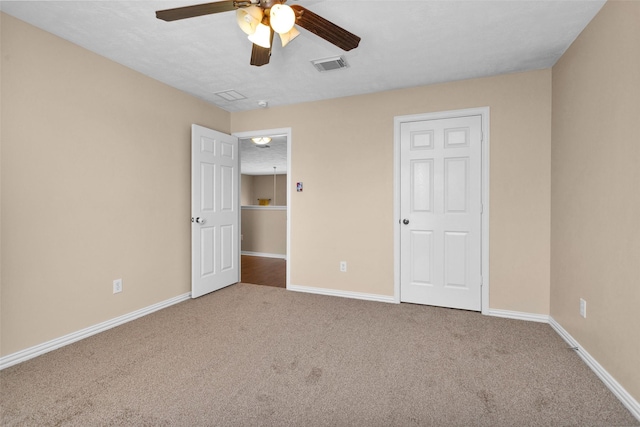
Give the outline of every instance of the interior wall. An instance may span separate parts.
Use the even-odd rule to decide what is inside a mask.
[[[638,140],[640,129],[640,2],[609,1],[553,68],[552,219],[551,260],[551,316],[565,329],[636,399],[640,402],[640,341],[638,332],[640,291],[640,147]],[[579,298],[587,300],[587,316],[583,319],[579,314]]]
[[[274,182],[273,175],[243,175],[240,176],[242,180],[241,199],[241,206],[258,205],[260,199],[270,199],[270,206],[287,206],[287,174],[277,174],[275,187],[276,193],[274,200]]]
[[[291,209],[291,283],[295,285],[390,296],[394,293],[393,235],[397,225],[393,223],[394,193],[393,137],[395,116],[487,106],[491,108],[490,171],[490,308],[542,314],[549,314],[551,70],[543,70],[413,88],[281,107],[231,113],[231,131],[239,132],[268,128],[291,127],[293,132],[291,152],[291,181],[304,183],[304,192],[292,192]],[[339,272],[339,261],[348,261],[348,273]]]
[[[253,195],[252,204],[258,204],[258,199],[266,198],[271,199],[270,206],[286,206],[287,202],[287,174],[276,174],[276,184],[275,186],[276,192],[274,200],[274,182],[273,175],[257,175],[253,177]]]
[[[245,206],[252,205],[254,200],[253,193],[253,180],[254,176],[252,175],[241,174],[241,191],[240,200],[241,206]]]
[[[2,252],[2,214],[3,210],[2,205],[2,175],[1,171],[2,159],[2,118],[2,74],[3,55],[2,52],[2,21],[3,23],[2,14],[0,10],[0,356],[2,356],[2,324],[3,326],[2,317]]]
[[[266,208],[249,208],[243,207],[241,218],[242,237],[241,248],[242,252],[250,252],[264,254],[279,255],[286,256],[286,242],[287,238],[286,223],[287,213],[285,208],[275,209],[270,207]]]
[[[7,15],[1,14],[2,161],[1,166],[2,237],[1,300],[1,354],[6,355],[189,292],[190,286],[190,127],[194,123],[229,133],[230,114]],[[112,294],[112,280],[123,278],[123,293]]]

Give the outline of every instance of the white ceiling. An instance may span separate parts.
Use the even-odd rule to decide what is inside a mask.
[[[248,138],[244,139],[240,139],[241,167],[241,173],[249,175],[273,175],[275,166],[275,174],[287,174],[287,136],[272,136],[271,142],[266,145],[259,146],[255,144]]]
[[[300,36],[285,48],[275,45],[270,63],[260,68],[249,65],[251,44],[236,23],[233,11],[171,22],[155,19],[155,11],[205,2],[201,0],[131,1],[111,1],[0,1],[2,11],[231,112],[256,109],[259,100],[267,100],[270,107],[520,71],[546,68],[552,66],[604,4],[604,0],[554,0],[446,1],[424,0],[403,1],[377,0],[292,0],[361,37],[360,47],[346,53],[302,28]],[[343,54],[350,66],[346,69],[319,73],[309,61]],[[232,89],[244,95],[247,99],[229,102],[214,94]]]
[[[2,11],[99,54],[231,112],[258,109],[258,101],[267,101],[271,107],[521,71],[548,68],[554,64],[604,4],[605,0],[504,0],[494,1],[422,0],[404,1],[382,0],[292,0],[362,38],[358,48],[347,53],[305,30],[284,49],[275,42],[270,63],[261,67],[250,66],[251,44],[237,25],[234,12],[228,12],[171,22],[155,19],[155,11],[206,2],[201,0],[127,1],[3,1],[0,5]],[[287,168],[286,137],[274,139],[269,148],[260,149],[245,141],[241,141],[242,174],[271,174],[275,165],[278,173],[285,173]],[[350,68],[319,73],[309,61],[343,55]],[[247,98],[228,102],[215,93],[234,89]]]

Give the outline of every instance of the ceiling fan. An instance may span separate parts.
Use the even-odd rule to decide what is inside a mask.
[[[300,34],[295,27],[296,24],[346,51],[356,48],[360,42],[361,38],[336,25],[307,9],[298,5],[289,6],[284,4],[287,0],[222,0],[216,2],[156,11],[156,18],[166,21],[171,21],[211,14],[236,10],[236,17],[239,26],[249,37],[253,44],[250,64],[256,66],[261,66],[269,63],[274,33],[278,32],[283,47]]]

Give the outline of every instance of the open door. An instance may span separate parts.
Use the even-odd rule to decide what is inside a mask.
[[[239,282],[239,202],[238,198],[239,164],[238,141],[236,137],[193,124],[192,129],[192,285],[191,297],[195,298],[235,283]]]

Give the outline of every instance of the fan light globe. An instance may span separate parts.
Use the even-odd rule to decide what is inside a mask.
[[[239,8],[236,12],[236,16],[237,22],[239,26],[247,35],[251,35],[255,33],[256,29],[261,22],[263,18],[263,10],[257,6],[253,5],[245,8]]]
[[[264,48],[271,48],[271,41],[270,43],[271,36],[271,28],[268,26],[260,23],[256,28],[255,32],[247,37],[253,43]]]
[[[293,27],[295,23],[295,13],[292,8],[287,5],[281,4],[277,4],[272,6],[270,10],[270,24],[274,31],[280,34],[288,33]]]
[[[291,41],[299,35],[300,35],[300,33],[294,26],[289,32],[285,33],[280,33],[279,35],[281,40],[282,46],[283,47],[284,47]]]

